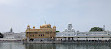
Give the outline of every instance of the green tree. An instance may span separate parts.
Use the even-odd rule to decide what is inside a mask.
[[[58,32],[60,31],[55,31]]]
[[[3,38],[3,34],[1,32],[0,34],[0,38]]]
[[[93,29],[92,27],[90,31],[104,31],[103,28],[97,27],[93,27]]]

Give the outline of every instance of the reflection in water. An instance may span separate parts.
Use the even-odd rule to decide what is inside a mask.
[[[26,48],[27,49],[56,49],[56,48],[55,44],[25,44]]]
[[[6,43],[0,43],[0,49],[25,49],[25,45],[24,45],[21,43],[9,42],[11,43],[8,42],[4,42]]]
[[[106,43],[107,44],[104,44],[100,43],[102,44],[98,43],[96,44],[24,44],[26,45],[26,49],[111,49],[111,45]]]
[[[111,44],[110,43],[108,44],[109,43],[102,44],[104,43],[99,44],[101,43],[91,44],[25,44],[19,43],[9,42],[11,43],[8,42],[6,43],[0,43],[0,49],[111,49]]]
[[[97,43],[99,44],[60,44],[56,45],[56,48],[59,49],[111,49],[111,45],[109,44],[101,44]]]

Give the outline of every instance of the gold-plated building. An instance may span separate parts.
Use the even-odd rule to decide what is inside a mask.
[[[27,26],[26,33],[27,40],[30,40],[28,41],[32,40],[33,41],[35,39],[39,40],[37,39],[44,41],[42,40],[46,40],[50,39],[50,40],[55,38],[56,34],[56,26],[52,26],[54,27],[52,29],[50,24],[43,24],[45,25],[41,25],[40,28],[41,29],[35,29],[35,26],[32,27],[34,28],[30,28],[30,25]]]

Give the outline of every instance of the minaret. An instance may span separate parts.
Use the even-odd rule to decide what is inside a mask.
[[[13,31],[12,27],[10,30],[10,33],[14,32]]]
[[[46,25],[46,20],[45,23]]]
[[[105,25],[103,25],[103,31],[105,31]]]
[[[53,28],[56,32],[56,26],[53,26]]]
[[[30,25],[29,26],[28,24],[27,29],[30,29]]]

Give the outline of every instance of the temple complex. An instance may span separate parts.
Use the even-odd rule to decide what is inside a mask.
[[[35,26],[32,27],[34,28],[30,28],[30,26],[28,24],[26,31],[26,35],[27,41],[43,41],[54,40],[54,39],[56,35],[56,26],[53,26],[52,29],[50,24],[43,24],[45,25],[41,25],[40,28],[41,29],[35,29]]]
[[[26,37],[24,32],[17,33],[13,32],[13,31],[12,27],[9,32],[3,32],[3,36],[5,36],[1,39],[0,40],[1,41],[21,41],[25,39]]]
[[[76,31],[72,28],[72,24],[68,24],[68,28],[66,29],[64,30],[66,31],[56,33],[56,40],[65,41],[107,41],[111,40],[111,32],[107,31],[103,31],[95,32],[77,32],[79,31],[75,32]]]

